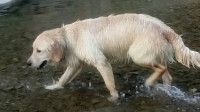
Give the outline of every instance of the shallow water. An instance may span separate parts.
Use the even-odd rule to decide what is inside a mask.
[[[41,71],[37,71],[29,68],[25,65],[26,60],[32,51],[31,45],[37,35],[45,30],[60,27],[63,23],[67,24],[75,21],[81,19],[91,18],[113,14],[126,13],[146,13],[161,19],[178,33],[183,35],[183,39],[186,45],[192,49],[200,52],[200,4],[199,0],[142,0],[75,0],[29,0],[29,3],[25,0],[12,8],[7,12],[3,12],[3,16],[0,17],[0,74],[0,112],[12,112],[16,111],[25,112],[82,112],[84,111],[89,112],[161,112],[198,112],[200,107],[199,97],[200,97],[200,74],[199,69],[189,69],[177,63],[169,65],[169,70],[174,80],[172,86],[167,88],[160,84],[158,84],[149,91],[143,85],[144,81],[152,71],[148,69],[132,64],[113,65],[113,70],[115,75],[116,85],[120,95],[120,99],[116,104],[108,101],[107,98],[109,94],[102,79],[99,74],[94,68],[86,67],[82,73],[71,83],[65,86],[65,88],[61,90],[51,91],[46,90],[42,87],[56,82],[64,70],[63,66],[56,69],[53,67],[47,67]]]
[[[13,0],[1,0],[0,3],[0,4],[4,4],[12,1]]]
[[[199,92],[192,95],[185,92],[184,92],[178,88],[174,86],[166,86],[161,84],[157,84],[154,89],[155,89],[153,93],[154,93],[154,94],[158,92],[162,92],[169,96],[169,97],[174,98],[174,99],[183,101],[189,104],[197,105],[200,106],[200,94]]]

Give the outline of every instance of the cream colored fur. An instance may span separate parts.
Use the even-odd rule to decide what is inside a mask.
[[[92,65],[97,68],[104,80],[106,85],[110,92],[111,96],[109,100],[113,101],[118,98],[118,94],[115,88],[115,83],[111,65],[110,66],[110,62],[131,60],[135,63],[142,66],[152,68],[154,72],[146,81],[146,86],[150,86],[161,76],[164,83],[170,85],[172,80],[172,78],[167,69],[167,63],[171,63],[174,62],[174,56],[181,63],[186,66],[189,67],[190,64],[200,67],[200,56],[198,52],[192,51],[185,46],[182,41],[180,36],[176,34],[173,30],[158,19],[144,14],[123,14],[119,15],[105,17],[101,17],[94,19],[88,19],[80,21],[75,22],[56,29],[46,31],[40,34],[36,39],[33,45],[33,53],[28,62],[34,67],[39,67],[44,60],[48,60],[48,63],[54,62],[58,62],[64,58],[67,64],[67,68],[65,72],[60,79],[55,85],[47,86],[46,89],[53,89],[62,88],[65,83],[69,83],[74,78],[81,72],[83,63],[87,64]],[[53,46],[59,46],[57,50],[53,50]],[[37,52],[38,48],[41,52]]]

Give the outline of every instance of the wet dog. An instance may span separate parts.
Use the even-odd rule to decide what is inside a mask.
[[[135,63],[141,66],[150,68],[154,70],[150,77],[146,80],[145,84],[147,87],[152,85],[161,77],[165,85],[170,85],[172,81],[172,78],[167,69],[167,63],[171,63],[174,62],[174,56],[177,61],[188,67],[191,65],[200,67],[200,54],[196,52],[191,50],[185,46],[180,36],[174,32],[171,28],[158,19],[144,14],[122,14],[120,15],[111,15],[107,17],[101,17],[94,19],[88,19],[80,21],[75,22],[64,26],[63,27],[45,31],[39,35],[36,39],[33,44],[33,52],[27,62],[28,65],[39,69],[43,68],[46,64],[51,63],[57,63],[62,60],[66,62],[67,67],[65,72],[56,84],[46,87],[46,89],[54,90],[55,89],[63,88],[63,85],[73,80],[81,71],[83,67],[83,64],[87,64],[92,65],[97,68],[101,75],[111,95],[109,100],[113,101],[118,98],[118,93],[115,87],[115,83],[112,68],[110,62],[117,60],[123,61],[124,60],[131,60]]]

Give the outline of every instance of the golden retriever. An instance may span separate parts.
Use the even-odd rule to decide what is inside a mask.
[[[188,67],[191,65],[200,67],[200,54],[197,52],[191,50],[185,46],[180,36],[174,32],[171,28],[158,19],[144,14],[121,14],[119,15],[111,15],[107,17],[101,17],[94,19],[88,19],[74,22],[74,23],[63,26],[63,27],[45,31],[39,35],[36,39],[33,44],[33,52],[27,62],[28,65],[39,69],[43,68],[47,63],[56,63],[61,61],[65,61],[67,65],[67,69],[59,80],[56,84],[50,86],[46,86],[46,89],[55,90],[53,89],[63,88],[63,85],[72,81],[81,71],[84,63],[95,66],[101,75],[111,95],[109,98],[110,101],[115,101],[118,97],[118,93],[115,87],[115,83],[112,68],[110,62],[118,60],[118,61],[131,60],[135,63],[141,66],[152,68],[155,72],[146,80],[145,84],[147,87],[153,85],[155,81],[157,81],[160,76],[162,79],[164,84],[171,85],[172,78],[167,69],[167,63],[171,63],[174,62],[174,56],[177,61]]]

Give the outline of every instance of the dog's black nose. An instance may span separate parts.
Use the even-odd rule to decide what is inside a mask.
[[[27,61],[27,65],[30,66],[31,66],[32,63],[29,61]]]

